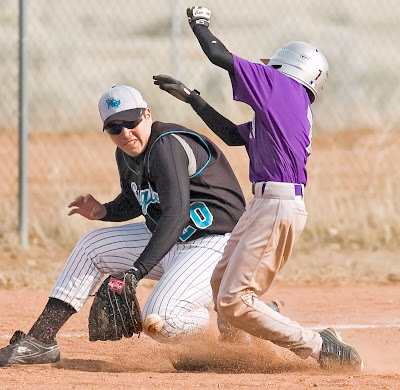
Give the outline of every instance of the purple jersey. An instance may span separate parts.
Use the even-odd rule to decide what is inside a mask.
[[[268,181],[306,184],[307,178],[306,166],[307,158],[311,150],[311,139],[312,115],[309,98],[305,89],[300,83],[284,75],[272,67],[250,62],[234,55],[234,74],[231,74],[231,79],[234,99],[245,103],[252,107],[255,113],[252,121],[238,126],[238,130],[246,142],[246,147],[250,160],[250,171],[249,176],[251,182]]]

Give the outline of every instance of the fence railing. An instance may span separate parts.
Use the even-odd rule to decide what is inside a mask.
[[[226,72],[212,65],[206,58],[186,21],[185,10],[194,3],[187,0],[141,0],[118,2],[99,0],[45,0],[33,2],[12,0],[1,0],[0,5],[0,81],[2,92],[0,126],[0,153],[3,157],[0,170],[2,188],[0,192],[3,230],[16,230],[18,186],[18,173],[14,167],[24,167],[24,161],[17,158],[20,103],[19,93],[20,57],[26,69],[27,114],[22,111],[22,119],[26,119],[29,136],[26,174],[29,181],[29,214],[44,208],[42,203],[46,198],[53,201],[46,207],[50,214],[58,213],[60,205],[75,190],[84,191],[84,183],[71,182],[68,173],[78,171],[83,176],[95,166],[93,174],[98,176],[107,193],[118,190],[114,185],[116,180],[106,176],[104,163],[109,157],[100,134],[97,144],[89,134],[100,133],[101,124],[97,109],[97,102],[102,93],[112,85],[129,84],[140,90],[152,109],[155,119],[177,122],[195,129],[203,129],[203,124],[190,108],[172,98],[153,85],[152,75],[162,73],[171,74],[200,91],[209,103],[234,122],[239,123],[249,120],[251,112],[247,106],[232,101],[232,93]],[[354,131],[370,129],[384,133],[400,129],[400,88],[398,39],[400,32],[397,12],[397,0],[363,0],[327,2],[316,0],[283,0],[275,3],[262,0],[205,0],[200,4],[212,9],[211,29],[231,52],[253,61],[271,54],[284,43],[293,40],[304,40],[319,46],[330,62],[330,71],[328,83],[321,98],[314,105],[314,134],[349,130]],[[26,5],[26,43],[29,47],[27,58],[19,52],[19,13],[22,2]],[[32,217],[29,227],[42,237],[52,233],[43,228],[41,217]],[[28,201],[27,196],[21,201],[25,206]],[[64,141],[69,147],[61,147]]]

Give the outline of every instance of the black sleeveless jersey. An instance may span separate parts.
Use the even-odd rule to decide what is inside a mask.
[[[121,186],[121,192],[115,200],[105,204],[107,214],[103,221],[125,221],[143,215],[147,226],[153,235],[147,246],[134,265],[145,275],[163,258],[176,242],[185,242],[209,234],[223,234],[231,232],[244,211],[245,201],[239,184],[226,158],[217,146],[206,137],[179,125],[154,121],[148,143],[143,153],[134,158],[117,148],[116,154]]]

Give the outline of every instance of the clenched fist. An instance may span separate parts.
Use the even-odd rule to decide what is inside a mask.
[[[189,8],[188,7],[186,13],[187,13],[189,25],[193,28],[196,24],[200,24],[209,27],[209,23],[211,16],[211,11],[208,9],[204,7],[200,6],[193,6]]]

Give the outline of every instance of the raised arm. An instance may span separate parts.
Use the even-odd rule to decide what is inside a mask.
[[[219,39],[214,36],[209,29],[209,25],[211,16],[211,11],[206,8],[198,6],[187,8],[188,21],[204,52],[212,63],[226,70],[231,74],[233,71],[233,58],[231,53],[226,48]]]
[[[214,109],[202,98],[197,90],[193,90],[185,86],[182,82],[167,75],[156,75],[158,76],[153,76],[154,84],[159,86],[159,88],[169,93],[178,99],[184,102],[189,103],[196,112],[209,128],[228,145],[233,146],[245,145],[245,141],[241,136],[238,131],[237,125],[232,122],[223,116]]]

